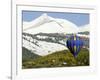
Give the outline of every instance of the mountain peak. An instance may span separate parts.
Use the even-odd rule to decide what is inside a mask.
[[[43,13],[42,16],[44,17],[48,17],[47,13]]]
[[[43,20],[43,22],[49,22],[51,20],[49,16],[48,17],[47,13],[45,13],[40,16],[40,20]]]
[[[33,34],[41,32],[44,33],[77,33],[78,29],[78,27],[73,23],[65,19],[55,18],[54,18],[50,16],[49,17],[47,13],[43,13],[43,14],[31,22],[26,25],[27,24],[23,24],[23,31],[27,33]]]

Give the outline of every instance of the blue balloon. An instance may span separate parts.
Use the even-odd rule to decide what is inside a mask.
[[[73,55],[75,58],[77,56],[81,49],[83,45],[83,40],[79,39],[81,38],[79,37],[78,36],[74,34],[73,36],[72,34],[71,38],[70,36],[66,42],[67,45],[66,45],[70,51]]]

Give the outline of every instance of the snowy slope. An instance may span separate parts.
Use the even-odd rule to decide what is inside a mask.
[[[82,37],[89,38],[90,36],[89,35],[81,34],[77,34],[77,36]]]
[[[84,33],[87,32],[89,33],[90,31],[90,24],[89,24],[79,27],[79,31],[77,31],[82,33],[83,31],[84,34],[76,34],[81,37],[89,38],[89,36],[91,35],[87,34]]]
[[[88,31],[89,33],[90,29],[90,24],[89,24],[79,27],[79,31],[77,32],[83,32]]]
[[[30,42],[28,42],[28,41],[23,39],[23,46],[29,50],[30,50],[36,54],[43,56],[50,54],[54,52],[62,50],[67,49],[66,47],[60,44],[53,43],[42,41],[37,41],[38,45],[37,47],[35,44],[34,44]]]
[[[30,22],[23,22],[23,31],[27,33],[34,34],[42,32],[45,33],[77,33],[78,29],[78,27],[73,23],[67,20],[63,19],[53,18],[44,13],[44,14],[41,15],[41,16],[34,20]]]
[[[62,40],[57,40],[57,37],[55,41],[55,37],[50,38],[50,36],[42,36],[38,35],[31,37],[33,36],[26,33],[24,34],[23,35],[23,47],[27,48],[27,49],[36,54],[43,56],[50,54],[54,52],[63,50],[67,49],[65,45],[63,44],[66,43]]]
[[[64,31],[62,27],[61,27],[57,24],[55,23],[57,22],[48,22],[50,23],[46,23],[36,28],[33,27],[33,28],[25,30],[24,32],[32,34],[43,33],[63,33]]]

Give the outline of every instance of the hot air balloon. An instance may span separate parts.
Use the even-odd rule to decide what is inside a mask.
[[[83,45],[83,40],[79,39],[81,38],[79,37],[75,34],[72,34],[71,37],[70,36],[66,42],[67,45],[66,45],[70,51],[73,55],[75,58],[77,56],[81,49]]]

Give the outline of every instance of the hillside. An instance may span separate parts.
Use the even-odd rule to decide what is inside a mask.
[[[22,47],[22,62],[25,62],[30,60],[34,60],[40,57],[40,56],[30,51],[24,47]]]
[[[86,49],[82,49],[76,58],[74,58],[72,54],[67,50],[64,50],[53,53],[46,56],[43,56],[38,58],[34,60],[28,60],[30,61],[23,62],[23,69],[32,68],[39,68],[54,67],[65,67],[80,66],[88,66],[89,64],[89,51]]]

